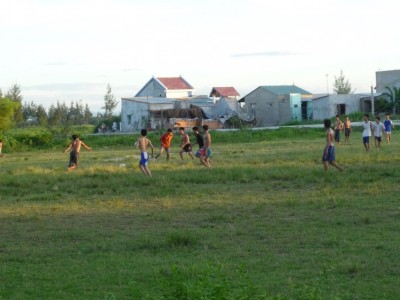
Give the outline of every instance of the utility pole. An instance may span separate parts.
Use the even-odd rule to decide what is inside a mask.
[[[373,86],[371,86],[371,111],[373,117],[375,114],[374,101]]]

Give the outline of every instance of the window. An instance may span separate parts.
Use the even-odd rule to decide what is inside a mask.
[[[346,104],[337,104],[337,114],[342,115],[346,115]]]
[[[127,119],[128,125],[131,125],[132,121],[132,115],[127,115]]]

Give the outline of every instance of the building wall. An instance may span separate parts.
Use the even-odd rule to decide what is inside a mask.
[[[267,126],[275,126],[283,124],[291,120],[292,118],[292,113],[290,105],[290,95],[286,95],[278,96],[262,88],[258,88],[245,97],[245,104],[247,108],[247,113],[252,116],[254,113],[257,121],[256,126],[264,127]]]
[[[395,86],[396,87],[400,87],[400,70],[392,70],[388,71],[380,71],[376,72],[376,92],[378,93],[382,93],[388,91],[384,88],[387,86],[391,88]]]
[[[169,98],[183,98],[192,97],[193,92],[192,91],[194,90],[167,90],[166,97]]]
[[[121,102],[121,131],[128,132],[136,131],[145,127],[145,122],[149,116],[149,104],[140,102],[126,100],[122,99]]]
[[[354,112],[358,112],[361,110],[360,103],[360,95],[354,94],[340,95],[334,94],[319,99],[313,100],[313,120],[322,120],[327,118],[331,118],[338,114],[338,105],[344,104],[346,110],[345,114],[349,114]]]
[[[138,97],[159,97],[166,98],[166,91],[164,87],[158,81],[153,78],[145,87],[141,92],[135,96]]]

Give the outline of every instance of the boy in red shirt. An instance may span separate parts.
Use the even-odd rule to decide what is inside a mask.
[[[172,129],[168,128],[167,133],[164,133],[160,138],[160,140],[161,144],[159,153],[157,154],[155,158],[157,159],[162,154],[165,149],[166,153],[166,160],[169,160],[170,156],[170,144],[173,137],[173,134]]]

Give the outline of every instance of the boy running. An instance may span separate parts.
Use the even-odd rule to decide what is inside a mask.
[[[160,140],[161,144],[159,153],[157,154],[155,158],[157,159],[162,154],[165,149],[166,153],[166,160],[169,160],[170,156],[170,144],[173,137],[173,134],[172,129],[168,128],[167,133],[164,133],[160,138]]]
[[[200,162],[205,166],[209,168],[211,165],[210,159],[212,155],[211,144],[211,136],[208,131],[208,125],[203,125],[204,134],[203,132],[204,144],[203,151],[201,154],[200,158]]]
[[[141,137],[137,140],[136,144],[139,149],[141,153],[140,156],[140,160],[138,166],[141,171],[147,176],[152,177],[152,175],[148,167],[148,161],[149,157],[147,152],[146,152],[148,145],[151,149],[152,153],[151,152],[151,157],[153,157],[154,152],[154,148],[150,140],[146,137],[147,133],[147,129],[142,129],[141,132]]]
[[[200,158],[202,151],[203,146],[204,148],[204,141],[203,137],[200,133],[197,126],[196,128],[196,126],[192,128],[194,134],[195,134],[197,145],[198,143],[199,149],[195,155],[198,158]]]
[[[367,152],[369,151],[370,147],[369,139],[371,135],[371,131],[373,130],[372,126],[372,122],[369,121],[369,115],[367,114],[365,114],[363,118],[364,119],[363,126],[363,143],[365,148]]]
[[[386,113],[385,120],[383,124],[384,124],[385,131],[387,143],[390,144],[391,140],[391,132],[394,127],[392,120],[390,120],[390,117],[388,113]]]
[[[183,160],[183,152],[188,153],[191,158],[194,159],[192,152],[192,146],[190,142],[189,135],[184,132],[184,128],[180,126],[179,131],[179,132],[181,136],[181,143],[180,147],[182,148],[179,152],[179,154],[182,160]]]
[[[64,152],[65,153],[71,149],[70,156],[69,166],[67,170],[71,171],[77,168],[78,166],[79,155],[81,147],[82,146],[91,152],[92,151],[90,147],[88,147],[85,143],[80,140],[76,134],[72,134],[72,142]]]
[[[351,122],[348,116],[347,115],[344,123],[345,135],[345,143],[348,143],[349,141],[350,134],[352,129],[351,128]]]
[[[336,163],[335,158],[335,153],[333,141],[334,139],[334,132],[331,128],[331,120],[325,118],[324,123],[324,127],[326,131],[326,145],[323,154],[322,159],[325,172],[326,171],[328,171],[329,164],[330,164],[337,168],[338,170],[343,171],[342,167],[341,167]]]
[[[381,144],[383,132],[384,131],[384,127],[382,123],[380,123],[380,117],[378,116],[376,117],[376,121],[373,125],[373,131],[375,143],[375,147],[379,149]]]
[[[334,136],[335,141],[337,142],[340,147],[340,133],[343,129],[343,123],[340,119],[340,115],[336,115],[335,127]]]

